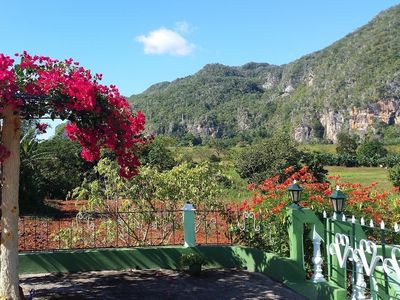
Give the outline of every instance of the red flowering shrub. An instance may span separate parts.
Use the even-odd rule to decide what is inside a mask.
[[[316,213],[322,214],[324,210],[332,214],[332,207],[329,198],[334,188],[338,185],[347,196],[345,211],[345,215],[354,215],[358,218],[364,217],[367,221],[371,217],[376,224],[383,220],[387,223],[393,223],[399,221],[393,213],[398,208],[394,203],[395,199],[398,195],[396,190],[390,191],[380,191],[375,189],[377,182],[364,186],[360,184],[346,183],[341,181],[339,176],[327,176],[331,182],[319,183],[308,170],[308,167],[304,167],[297,172],[293,172],[293,168],[288,167],[285,171],[287,178],[283,183],[279,183],[277,176],[268,178],[258,186],[251,184],[248,188],[254,191],[252,199],[247,199],[242,202],[240,209],[243,210],[262,211],[263,218],[280,213],[286,206],[290,205],[291,201],[287,189],[296,179],[303,189],[302,200],[299,206],[312,208]]]
[[[315,177],[310,173],[307,166],[296,172],[291,166],[284,170],[287,179],[282,183],[279,182],[279,176],[270,177],[265,180],[259,185],[250,184],[247,189],[255,191],[254,192],[252,199],[244,200],[239,209],[246,210],[253,210],[262,211],[263,219],[273,215],[279,214],[285,207],[289,205],[291,200],[287,191],[288,187],[293,184],[293,180],[297,180],[304,189],[302,195],[302,199],[300,205],[310,207],[318,211],[321,211],[328,208],[329,202],[323,199],[331,193],[330,187],[329,183],[323,183],[317,182]]]
[[[32,56],[25,52],[21,55],[15,54],[20,57],[20,62],[14,65],[14,60],[4,54],[0,54],[0,112],[9,104],[26,119],[38,119],[44,116],[49,116],[53,119],[58,118],[69,121],[66,127],[67,136],[72,140],[76,140],[83,146],[81,156],[88,161],[98,160],[101,148],[107,148],[115,152],[117,161],[120,166],[120,176],[130,177],[136,174],[139,163],[136,153],[136,145],[144,142],[141,136],[144,127],[145,117],[140,111],[134,115],[126,99],[121,95],[116,87],[112,85],[108,87],[99,83],[102,78],[101,74],[92,75],[90,71],[85,69],[71,59],[60,61],[43,56]],[[37,124],[38,131],[44,132],[47,128],[42,124]],[[0,159],[5,159],[8,155],[1,155]]]
[[[248,245],[260,247],[266,250],[281,254],[287,254],[288,245],[285,208],[292,204],[287,189],[296,179],[303,189],[300,206],[311,208],[316,214],[321,216],[324,210],[331,216],[332,208],[329,198],[336,185],[340,186],[342,191],[348,196],[344,213],[349,217],[353,214],[358,220],[363,216],[366,222],[372,219],[376,226],[384,219],[385,224],[390,225],[400,221],[400,202],[398,190],[386,191],[375,190],[376,183],[366,186],[341,182],[339,177],[327,177],[332,182],[318,183],[306,166],[297,172],[290,167],[285,170],[287,178],[283,183],[279,183],[279,176],[267,178],[260,185],[250,184],[247,189],[254,191],[252,198],[243,200],[238,209],[243,212],[241,217],[231,220],[231,229],[237,241],[242,242]],[[250,212],[252,217],[250,221],[259,225],[260,230],[255,230],[256,226],[248,226],[245,232],[238,225],[245,214]]]

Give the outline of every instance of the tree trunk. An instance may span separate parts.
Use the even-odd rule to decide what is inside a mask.
[[[0,274],[0,297],[4,296],[8,299],[19,299],[18,250],[18,227],[19,209],[18,205],[19,183],[20,159],[20,117],[18,113],[12,110],[10,106],[4,107],[3,117],[2,141],[4,145],[11,153],[10,157],[3,162],[3,182],[2,193],[1,214],[2,212],[1,221]]]

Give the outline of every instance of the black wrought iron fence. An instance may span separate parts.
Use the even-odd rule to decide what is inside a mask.
[[[44,217],[32,216],[26,216],[20,217],[19,226],[19,252],[74,249],[115,248],[169,245],[183,245],[184,231],[182,219],[184,211],[178,210],[153,210],[147,211],[110,212],[105,213],[93,212],[87,212],[56,214]],[[224,210],[197,210],[195,227],[196,233],[196,243],[200,245],[213,244],[232,244],[230,212]]]
[[[21,252],[28,251],[36,251],[70,249],[115,248],[146,246],[171,245],[183,244],[182,211],[176,210],[153,211],[107,212],[108,213],[88,212],[73,213],[54,215],[48,216],[44,218],[35,216],[25,216],[20,218],[19,227],[19,249]]]

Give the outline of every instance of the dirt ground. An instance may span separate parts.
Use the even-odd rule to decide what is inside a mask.
[[[144,270],[110,271],[76,273],[20,275],[20,283],[26,296],[33,290],[33,299],[163,299],[167,300],[172,299],[238,299],[280,299],[303,300],[304,298],[280,284],[259,273],[253,273],[241,270],[227,269],[210,270],[205,270],[198,276],[191,276],[182,271],[164,270]]]

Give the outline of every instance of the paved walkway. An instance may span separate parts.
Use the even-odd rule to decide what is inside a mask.
[[[163,299],[167,300],[172,299],[184,300],[191,299],[280,299],[303,300],[305,299],[282,285],[261,274],[231,269],[204,270],[200,276],[190,276],[186,273],[169,270],[146,270],[110,271],[79,273],[20,275],[20,281],[25,295],[29,295],[29,290],[34,289],[34,299]]]

